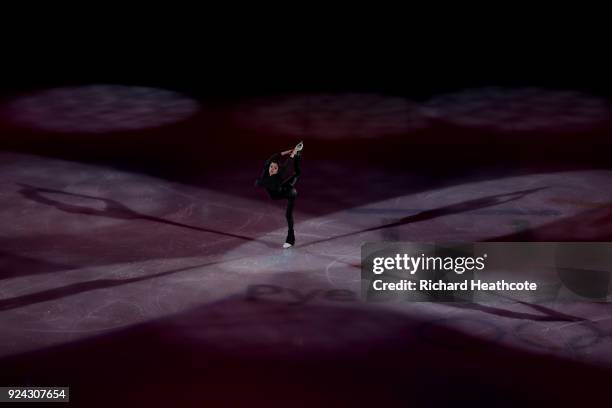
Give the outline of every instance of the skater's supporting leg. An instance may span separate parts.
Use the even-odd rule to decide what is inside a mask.
[[[286,217],[288,229],[287,240],[286,238],[286,243],[293,245],[295,244],[294,226],[293,213],[294,206],[297,193],[293,188],[291,194],[287,199]]]

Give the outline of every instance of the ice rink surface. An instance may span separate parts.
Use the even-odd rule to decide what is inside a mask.
[[[99,166],[13,153],[1,154],[1,243],[0,319],[3,329],[0,352],[8,363],[20,357],[74,352],[83,344],[93,344],[84,354],[98,353],[100,338],[116,339],[145,329],[166,347],[193,348],[235,358],[334,362],[355,354],[359,357],[406,342],[406,353],[423,344],[434,352],[463,354],[473,348],[496,347],[607,369],[612,368],[612,321],[609,304],[568,303],[537,305],[503,302],[469,306],[423,303],[367,304],[360,300],[360,244],[385,240],[420,241],[476,241],[508,236],[528,228],[545,234],[560,228],[584,240],[592,239],[611,226],[597,221],[610,218],[612,171],[580,171],[538,174],[476,182],[396,197],[316,217],[302,212],[298,203],[296,215],[297,246],[286,251],[281,248],[285,233],[282,206],[264,199],[248,200],[209,190]],[[130,357],[116,356],[117,369]],[[118,347],[140,347],[129,340]]]

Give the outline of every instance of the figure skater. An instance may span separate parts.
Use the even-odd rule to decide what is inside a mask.
[[[275,200],[283,199],[287,199],[286,216],[288,231],[286,241],[283,245],[283,248],[290,248],[295,244],[295,240],[293,214],[293,210],[297,194],[295,186],[301,174],[300,163],[301,152],[303,148],[303,142],[300,142],[294,149],[288,150],[275,154],[266,161],[261,175],[256,181],[256,186],[262,187],[266,189],[270,197]],[[282,156],[290,155],[283,163]],[[290,176],[291,170],[291,164],[293,164],[293,175]]]

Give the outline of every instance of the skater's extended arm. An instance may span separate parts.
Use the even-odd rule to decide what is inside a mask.
[[[296,145],[297,146],[293,148],[285,151],[280,152],[280,155],[283,156],[290,154],[290,156],[292,159],[299,150],[300,150],[299,145],[300,147],[301,141],[300,144]]]

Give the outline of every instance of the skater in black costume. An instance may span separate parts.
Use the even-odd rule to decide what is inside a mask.
[[[295,148],[275,154],[265,162],[263,171],[261,175],[256,181],[257,186],[265,188],[272,199],[276,200],[283,199],[287,199],[286,217],[288,228],[287,237],[283,247],[288,248],[295,244],[294,222],[293,217],[293,210],[297,194],[295,186],[301,174],[300,161],[303,142],[300,142]],[[289,158],[283,161],[283,156],[289,155]],[[293,174],[291,176],[291,170],[293,170]]]

